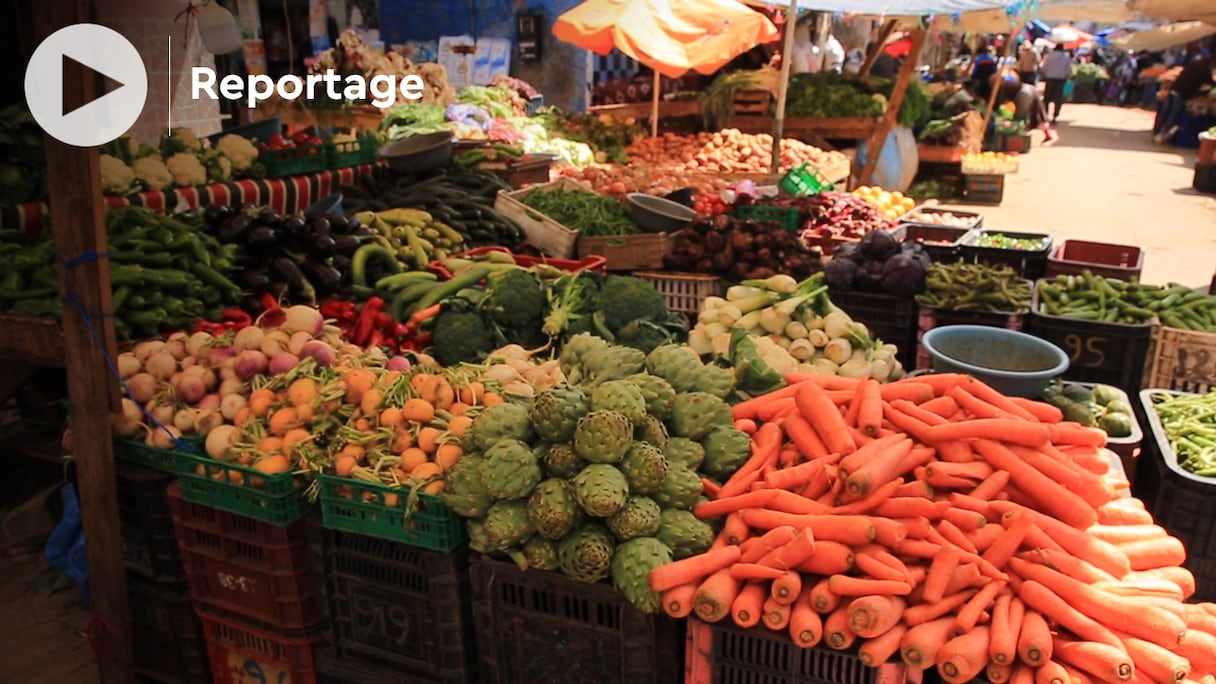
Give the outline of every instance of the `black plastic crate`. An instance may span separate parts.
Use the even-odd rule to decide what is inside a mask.
[[[1216,193],[1216,164],[1196,164],[1193,182],[1193,188],[1199,192],[1208,193]]]
[[[922,342],[924,333],[935,328],[951,325],[977,325],[1004,328],[1017,331],[1022,331],[1029,308],[1014,312],[967,311],[957,311],[930,306],[919,305],[917,336],[916,369],[926,369],[930,367],[930,357]]]
[[[961,244],[964,239],[971,234],[973,228],[967,228],[915,223],[905,223],[906,229],[904,242],[911,242],[922,241],[922,246],[933,262],[944,263],[954,263],[963,259]]]
[[[978,263],[992,265],[1009,265],[1019,277],[1034,280],[1045,276],[1047,272],[1047,262],[1052,246],[1052,236],[1048,234],[1009,231],[1003,230],[977,230],[965,238],[962,243],[963,260],[970,263]],[[997,247],[980,246],[979,242],[986,236],[1000,234],[1011,238],[1039,240],[1041,245],[1038,249],[1009,249]]]
[[[131,636],[136,645],[134,656],[136,673],[141,680],[173,684],[206,684],[211,682],[206,646],[201,626],[193,610],[190,596],[184,584],[155,581],[128,571],[127,576],[127,588],[131,617]]]
[[[967,203],[998,205],[1003,201],[1003,195],[1005,175],[988,175],[964,174],[964,184],[963,197]]]
[[[862,323],[869,329],[871,336],[885,343],[895,344],[898,349],[897,359],[909,370],[915,368],[917,339],[918,305],[913,297],[901,297],[886,293],[876,293],[848,290],[830,290],[829,295],[832,302],[847,313],[852,320]]]
[[[578,582],[553,571],[521,571],[515,564],[475,556],[470,564],[481,682],[503,684],[544,682],[552,684],[662,684],[683,681],[683,623],[663,615],[649,615],[637,610],[611,585]]]
[[[1153,396],[1175,396],[1183,393],[1157,389],[1144,389],[1139,396],[1150,434],[1145,443],[1151,443],[1151,457],[1153,468],[1141,466],[1140,471],[1154,470],[1149,482],[1137,482],[1139,493],[1157,523],[1183,542],[1186,549],[1186,561],[1182,564],[1194,574],[1196,581],[1196,594],[1188,600],[1199,602],[1216,600],[1216,516],[1212,516],[1213,502],[1216,498],[1216,479],[1197,476],[1180,467],[1164,432],[1153,402]]]
[[[866,666],[854,651],[835,651],[821,645],[811,648],[798,647],[790,638],[787,631],[780,632],[757,628],[743,629],[726,620],[712,625],[690,618],[688,622],[687,656],[685,681],[700,684],[900,684],[919,680],[919,672],[913,671],[897,660],[876,668]]]
[[[122,530],[124,560],[127,569],[149,579],[171,581],[184,579],[184,573],[165,489],[175,478],[171,475],[145,467],[115,460],[118,505]]]
[[[443,681],[429,678],[415,673],[375,664],[370,661],[350,655],[340,656],[328,644],[317,650],[316,660],[317,681],[322,684],[436,684]],[[476,682],[474,677],[468,682]]]
[[[391,672],[408,680],[456,684],[477,679],[473,619],[466,548],[444,553],[376,537],[315,527],[311,530],[320,565],[323,600],[322,628],[336,660],[356,670]],[[362,681],[384,681],[375,678]]]
[[[1063,377],[1069,380],[1113,385],[1132,395],[1140,391],[1146,361],[1154,329],[1152,323],[1133,325],[1060,317],[1039,312],[1036,287],[1036,301],[1026,319],[1024,331],[1056,345],[1069,356],[1070,364]]]

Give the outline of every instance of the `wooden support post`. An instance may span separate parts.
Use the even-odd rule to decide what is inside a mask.
[[[880,29],[878,35],[877,39],[873,42],[874,48],[866,57],[857,75],[857,79],[864,79],[869,73],[877,59],[879,57],[886,42],[895,29],[898,24],[898,20],[892,19],[886,21]]]
[[[874,132],[868,140],[866,158],[858,178],[859,184],[866,185],[870,183],[882,149],[888,136],[895,124],[910,81],[915,71],[926,37],[926,30],[918,28],[913,32],[911,50],[905,57],[892,92],[886,113],[880,120]]]
[[[997,70],[992,77],[994,81],[991,88],[986,110],[984,114],[982,132],[983,139],[987,138],[989,124],[994,112],[1001,85],[1003,81],[1001,73],[1002,68],[1000,64],[1004,57],[1008,56],[1014,41],[1012,39],[1015,34],[1011,33],[1008,40],[1005,43],[1002,54],[998,59],[998,66]]]
[[[79,497],[87,551],[92,618],[89,634],[96,651],[101,682],[128,684],[134,680],[121,529],[118,511],[110,421],[111,412],[119,410],[118,386],[110,374],[102,350],[114,357],[116,343],[113,318],[102,316],[112,309],[108,259],[104,256],[106,244],[98,149],[69,146],[47,135],[46,140],[47,173],[55,251],[61,265],[60,282],[65,359],[72,416]],[[64,26],[91,21],[90,0],[59,0],[35,5],[37,32],[41,38]],[[65,76],[62,87],[65,107],[82,105],[95,99],[98,84],[82,70],[78,77]]]

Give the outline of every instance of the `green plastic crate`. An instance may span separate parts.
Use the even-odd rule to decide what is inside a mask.
[[[329,169],[334,169],[376,162],[378,149],[375,139],[364,137],[351,141],[346,141],[326,144],[327,165]]]
[[[278,525],[287,525],[306,515],[313,508],[305,494],[310,484],[303,478],[293,473],[265,475],[250,467],[216,461],[204,456],[178,452],[177,456],[183,467],[178,473],[181,485],[182,497],[186,500]],[[249,482],[260,482],[262,486],[252,486]]]
[[[184,452],[177,450],[165,450],[146,444],[141,441],[128,439],[114,439],[114,454],[116,458],[131,463],[174,475],[179,474],[183,468],[190,466],[178,456]],[[198,454],[202,454],[204,439],[197,437],[186,437],[181,440],[194,447]]]
[[[794,207],[754,204],[737,206],[734,210],[734,215],[739,218],[761,221],[772,221],[778,223],[784,229],[791,232],[797,231],[801,225],[799,208]]]
[[[405,507],[409,498],[408,491],[379,484],[322,474],[319,478],[323,528],[362,534],[404,543],[446,553],[460,546],[467,538],[464,523],[458,515],[446,507],[438,497],[427,493],[418,493],[418,508],[407,515]],[[386,495],[397,496],[397,506],[391,507],[385,504]],[[350,496],[341,496],[346,490],[350,490]]]
[[[260,148],[258,159],[265,166],[268,178],[281,178],[289,176],[318,172],[326,169],[329,159],[325,145],[306,145],[273,149]]]

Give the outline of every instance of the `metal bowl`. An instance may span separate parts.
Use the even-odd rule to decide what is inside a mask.
[[[632,217],[644,231],[654,233],[675,231],[681,229],[696,217],[696,212],[692,209],[679,203],[656,196],[643,193],[628,193],[627,198]]]
[[[1006,395],[1033,398],[1040,396],[1052,379],[1064,373],[1070,364],[1067,354],[1054,344],[1031,335],[1002,328],[968,325],[948,325],[927,331],[921,341],[931,357],[933,371],[970,374]]]
[[[320,199],[305,209],[303,213],[307,215],[331,213],[338,214],[343,213],[342,204],[344,197],[342,193],[335,193]]]
[[[383,145],[378,153],[388,164],[391,169],[399,173],[410,174],[421,173],[445,165],[451,158],[453,153],[452,136],[450,132],[437,132],[409,137]]]

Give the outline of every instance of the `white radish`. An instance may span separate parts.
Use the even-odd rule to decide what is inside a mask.
[[[145,372],[138,373],[126,379],[127,388],[132,399],[140,404],[146,405],[151,401],[157,390],[160,383],[153,375]]]
[[[211,430],[207,435],[204,446],[206,452],[210,458],[217,460],[227,460],[227,451],[241,439],[241,430],[234,425],[220,425]]]
[[[148,340],[136,344],[132,350],[133,355],[143,364],[148,358],[154,354],[164,350],[165,344],[162,340]]]
[[[191,335],[186,342],[186,348],[189,354],[198,357],[202,357],[208,348],[214,342],[214,338],[210,333],[200,331]]]
[[[223,396],[220,403],[220,412],[226,420],[234,420],[237,413],[246,406],[247,402],[246,398],[242,394],[236,393],[232,393]]]
[[[193,408],[184,408],[179,410],[174,414],[173,421],[173,426],[177,428],[183,434],[193,430],[194,424],[198,411]]]
[[[155,377],[160,380],[167,380],[173,376],[178,370],[177,360],[170,353],[161,351],[153,354],[146,359],[145,364],[146,370]]]
[[[120,377],[126,379],[140,372],[142,365],[140,361],[131,353],[128,352],[117,355],[116,364]]]

